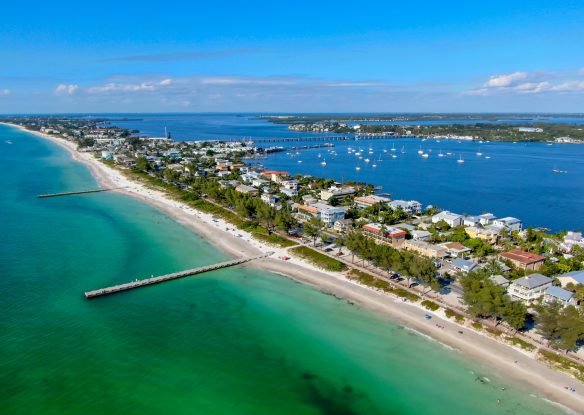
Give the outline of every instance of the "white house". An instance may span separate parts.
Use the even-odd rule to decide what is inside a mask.
[[[552,286],[552,279],[541,274],[531,274],[513,281],[510,285],[508,292],[515,297],[528,302],[538,299],[543,296],[547,289]]]
[[[409,214],[417,214],[421,213],[422,206],[420,202],[413,200],[408,201],[402,200],[394,200],[390,202],[389,201],[388,205],[391,209],[396,210],[400,208],[405,212]]]
[[[491,213],[486,213],[478,216],[480,222],[483,226],[491,224],[497,218]]]
[[[447,211],[442,211],[435,215],[431,218],[432,223],[437,223],[443,221],[447,223],[451,227],[457,227],[462,225],[463,221],[463,216]]]
[[[550,286],[544,293],[544,302],[549,304],[557,301],[564,305],[577,305],[577,301],[574,298],[574,293],[566,290],[562,288],[554,286]]]
[[[556,277],[560,282],[562,287],[566,287],[568,284],[579,285],[584,285],[584,271],[573,271],[558,276]]]
[[[512,217],[503,217],[505,218],[495,219],[493,222],[494,225],[502,227],[508,230],[509,231],[521,231],[522,229],[522,221],[516,218]]]

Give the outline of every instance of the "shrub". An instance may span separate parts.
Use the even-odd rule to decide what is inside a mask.
[[[438,304],[429,300],[425,300],[420,304],[424,307],[429,310],[434,311],[438,310],[440,307]]]
[[[305,246],[301,246],[293,248],[288,251],[302,258],[307,260],[313,264],[328,271],[335,271],[337,272],[344,271],[348,268],[345,264],[333,258],[331,258],[325,255]]]

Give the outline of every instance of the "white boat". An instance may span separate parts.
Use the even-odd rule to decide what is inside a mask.
[[[8,144],[12,144],[14,143],[10,140],[6,140],[5,143]]]
[[[327,164],[326,160],[324,160],[320,163],[322,166],[326,166]]]
[[[446,154],[447,156],[451,156],[453,154],[451,152],[447,152]]]
[[[358,171],[362,168],[360,166],[356,166],[356,170]]]
[[[373,164],[372,166],[373,168],[377,167],[377,164]]]
[[[407,153],[405,151],[405,146],[402,146],[401,153],[403,154]]]
[[[301,163],[302,163],[302,160],[299,160],[296,162]]]
[[[464,158],[463,160],[461,154],[459,158],[457,161],[459,163],[464,163]]]
[[[322,157],[320,153],[316,156],[319,158],[321,158]]]
[[[393,154],[390,156],[395,159],[396,157],[397,159],[397,155]]]
[[[479,150],[480,151],[476,152],[476,155],[480,157],[480,156],[484,155],[483,154],[480,149],[480,148],[479,146]]]
[[[394,143],[393,141],[391,151],[396,151],[395,145],[395,141]]]
[[[429,154],[425,153],[421,155],[423,158],[428,158],[429,156]]]
[[[369,158],[365,158],[364,161],[364,162],[369,163],[370,161],[370,159]]]
[[[438,157],[444,157],[444,155],[441,151],[441,149],[438,155]]]
[[[485,159],[491,159],[491,157],[489,156],[485,156]]]

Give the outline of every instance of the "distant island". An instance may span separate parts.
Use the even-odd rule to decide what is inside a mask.
[[[584,125],[551,121],[559,118],[584,119],[584,114],[397,114],[387,115],[369,114],[342,115],[324,114],[322,115],[274,115],[256,117],[277,124],[288,124],[288,129],[301,132],[330,133],[364,135],[382,135],[400,137],[407,137],[478,140],[489,141],[518,141],[537,142],[580,143],[584,142]]]

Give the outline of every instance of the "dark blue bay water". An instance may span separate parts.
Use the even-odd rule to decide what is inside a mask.
[[[328,156],[326,169],[321,166],[317,154],[327,155],[325,150],[309,150],[294,158],[282,153],[270,156],[264,163],[267,167],[288,170],[293,173],[330,177],[340,180],[360,180],[383,186],[383,190],[396,198],[417,199],[425,205],[431,204],[457,212],[473,214],[489,211],[499,216],[516,216],[529,225],[546,227],[556,230],[584,228],[584,145],[550,145],[535,143],[486,143],[446,141],[408,139],[402,140],[377,140],[341,143],[335,142],[338,154],[335,160]],[[261,120],[254,119],[252,114],[240,116],[233,114],[110,114],[114,118],[126,117],[141,118],[141,121],[115,122],[121,127],[138,129],[146,135],[162,136],[166,125],[176,139],[187,140],[196,138],[219,139],[250,137],[307,137],[315,134],[289,131],[285,125],[277,125]],[[361,170],[357,172],[358,159],[347,154],[347,146],[359,146],[367,150],[370,144],[375,152],[367,155],[371,160],[382,158],[375,169],[361,161]],[[578,118],[545,118],[538,121],[583,122]],[[416,154],[421,145],[425,151],[431,151],[429,159],[423,159]],[[392,160],[386,156],[395,143],[397,158]],[[439,151],[454,153],[451,157],[437,158]],[[460,155],[465,159],[464,165],[454,162]],[[568,172],[559,174],[551,173],[554,168]],[[485,153],[482,157],[476,156],[477,152]],[[406,154],[399,153],[403,146]],[[292,145],[312,144],[300,142]]]

